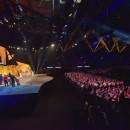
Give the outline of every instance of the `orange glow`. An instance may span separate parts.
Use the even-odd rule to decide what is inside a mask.
[[[1,61],[5,66],[6,64],[6,48],[5,48],[1,46],[0,47],[0,53]]]

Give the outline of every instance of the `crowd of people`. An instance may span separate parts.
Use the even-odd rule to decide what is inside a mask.
[[[77,95],[81,105],[82,109],[81,115],[84,117],[87,122],[92,128],[93,129],[109,129],[113,130],[118,129],[128,129],[129,127],[129,122],[128,124],[129,116],[129,102],[130,88],[129,84],[128,87],[123,81],[109,78],[108,77],[100,76],[96,74],[92,73],[76,72],[69,72],[64,74],[67,80],[70,85],[69,86],[76,88],[77,92],[76,96]]]
[[[7,86],[12,85],[14,88],[15,84],[15,81],[17,85],[20,85],[19,80],[20,79],[16,78],[13,74],[12,76],[9,72],[9,75],[4,75],[4,76],[3,78],[1,73],[0,76],[0,84],[1,86],[4,81],[4,85]]]
[[[118,101],[121,99],[119,98],[123,91],[129,99],[130,95],[130,86],[126,86],[123,81],[121,81],[114,79],[109,78],[102,76],[98,76],[94,74],[79,72],[72,72],[70,73],[66,73],[66,77],[70,79],[71,79],[71,81],[82,88],[87,88],[90,93],[90,94],[95,95],[103,99],[108,100],[114,101]]]

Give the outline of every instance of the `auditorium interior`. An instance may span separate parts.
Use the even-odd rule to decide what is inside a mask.
[[[130,130],[130,0],[0,0],[0,129],[3,130]]]

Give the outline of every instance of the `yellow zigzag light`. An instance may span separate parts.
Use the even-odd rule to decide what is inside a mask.
[[[112,39],[112,40],[114,44],[110,50],[107,45],[103,39],[104,38],[100,38],[99,42],[98,43],[95,48],[94,50],[91,46],[91,45],[88,40],[84,37],[82,38],[80,38],[77,42],[77,43],[81,40],[85,40],[85,43],[88,45],[92,52],[96,52],[100,50],[101,48],[105,47],[105,49],[109,52],[114,52],[116,49],[120,54],[127,46],[127,44],[122,44],[124,45],[119,46],[118,41],[116,39]],[[66,52],[67,51],[73,47],[73,45],[72,43],[69,47],[69,45],[74,36],[80,29],[79,25],[78,27],[77,25],[76,29],[75,29],[70,37],[69,41],[66,45],[64,49],[63,48],[61,44],[60,43],[60,47],[62,51],[62,52]],[[91,32],[91,30],[89,30],[86,34],[87,37]],[[97,37],[100,37],[98,33],[96,31],[95,34]],[[99,47],[100,44],[101,44],[103,45]]]

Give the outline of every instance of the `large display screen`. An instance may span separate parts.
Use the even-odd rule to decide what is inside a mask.
[[[4,63],[2,64],[6,65],[6,48],[5,48],[1,46],[0,47],[0,63]]]

